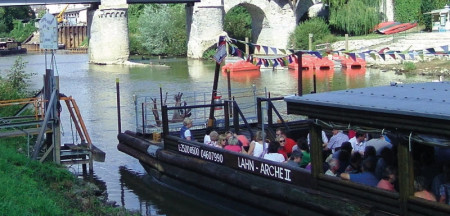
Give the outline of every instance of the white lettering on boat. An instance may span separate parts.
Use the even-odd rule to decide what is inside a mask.
[[[250,171],[254,171],[255,170],[254,167],[254,161],[246,158],[242,158],[238,157],[238,167],[242,169],[245,169]]]
[[[223,164],[223,155],[219,153],[214,152],[202,149],[201,148],[201,152],[200,157],[203,159]]]
[[[291,181],[290,174],[291,170],[281,167],[264,163],[261,163],[260,170],[260,174],[273,177],[290,182]]]
[[[186,145],[184,144],[179,143],[181,144],[178,144],[178,151],[181,152],[192,155],[197,156],[197,157],[200,156],[199,149],[198,147]]]

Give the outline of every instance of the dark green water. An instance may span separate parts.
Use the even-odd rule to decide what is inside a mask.
[[[183,58],[155,60],[151,60],[154,64],[163,63],[169,65],[171,69],[162,69],[158,67],[140,66],[104,66],[88,64],[88,54],[57,54],[55,58],[56,62],[55,74],[60,76],[60,92],[75,99],[80,109],[92,140],[96,146],[106,152],[106,161],[102,163],[94,163],[94,171],[96,178],[106,188],[109,200],[114,201],[128,209],[140,211],[142,215],[228,215],[237,213],[219,209],[194,200],[177,192],[154,183],[143,183],[141,177],[145,172],[137,160],[117,150],[117,121],[115,79],[119,78],[120,82],[122,118],[122,130],[135,130],[135,123],[133,95],[154,95],[159,93],[159,87],[170,93],[193,91],[211,92],[215,64],[210,61],[188,60]],[[437,78],[417,76],[395,75],[393,71],[384,72],[373,69],[348,71],[340,70],[320,71],[316,72],[317,82],[317,92],[372,86],[387,85],[392,81],[407,83],[430,81]],[[269,69],[258,72],[231,73],[231,88],[248,88],[254,85],[259,89],[266,88],[273,96],[294,94],[298,92],[297,87],[297,73],[289,70],[277,70],[273,71]],[[42,78],[46,67],[44,54],[30,54],[21,56],[27,63],[26,71],[37,73],[33,78],[31,85],[32,90],[42,88]],[[63,110],[61,115],[63,126],[62,138],[64,143],[72,143],[76,139],[69,120],[67,110]],[[10,69],[17,56],[0,57],[0,75],[4,78],[5,70]],[[303,92],[307,93],[313,90],[312,72],[305,72],[303,76]],[[226,89],[226,75],[221,73],[220,78],[219,88]],[[73,166],[69,168],[76,173],[81,171],[81,166]]]

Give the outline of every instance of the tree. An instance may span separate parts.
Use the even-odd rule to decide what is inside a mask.
[[[159,5],[146,5],[139,19],[139,26],[140,33],[139,37],[142,44],[149,53],[156,55],[185,55],[187,51],[187,44],[186,23],[185,18],[186,16],[184,6],[185,5],[179,4],[170,5],[163,4]]]
[[[330,14],[331,12],[329,23],[334,29],[340,32],[356,35],[361,35],[369,33],[374,26],[379,23],[380,19],[380,15],[378,5],[374,3],[367,0],[362,1],[358,0],[350,0],[349,2],[341,7],[336,7],[330,8]],[[368,1],[368,3],[364,2]]]
[[[0,10],[0,35],[5,35],[14,29],[14,20],[24,20],[28,21],[32,19],[35,19],[35,14],[31,7],[27,6],[18,6],[14,7],[1,7]]]
[[[241,6],[238,5],[230,10],[226,15],[224,21],[224,29],[228,34],[230,37],[241,40],[245,40],[246,37],[251,38],[251,26],[252,20],[251,16],[245,7]]]

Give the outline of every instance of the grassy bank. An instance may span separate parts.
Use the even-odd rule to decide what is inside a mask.
[[[26,139],[20,138],[2,138],[0,141],[0,201],[0,215],[133,215],[124,209],[112,207],[107,205],[96,196],[99,192],[96,188],[77,178],[64,168],[53,163],[41,163],[31,160],[23,153],[25,148]]]

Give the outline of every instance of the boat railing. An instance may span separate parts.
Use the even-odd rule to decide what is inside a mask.
[[[168,121],[181,127],[183,118],[188,115],[194,121],[194,125],[199,125],[204,124],[205,120],[209,117],[209,106],[203,106],[194,108],[190,106],[203,105],[207,105],[211,104],[211,92],[195,92],[183,93],[179,92],[175,94],[162,93],[161,89],[159,94],[151,95],[135,95],[133,99],[135,106],[135,118],[136,132],[146,134],[150,134],[154,132],[162,132],[162,121],[161,105],[166,105],[169,107],[178,107],[178,109],[168,109]],[[257,115],[258,110],[257,101],[257,97],[265,98],[268,93],[264,90],[259,90],[254,87],[249,88],[241,88],[231,89],[228,94],[228,90],[218,90],[218,97],[214,98],[214,103],[223,103],[226,101],[234,101],[239,104],[239,108],[246,120],[248,124],[254,123],[258,122]],[[275,118],[279,118],[283,115],[287,116],[286,107],[284,101],[278,100],[272,107],[277,106],[279,111]],[[222,125],[225,107],[216,107],[215,114],[218,120],[217,123]],[[230,116],[233,112],[233,103],[230,103]],[[241,117],[240,124],[245,124]],[[178,96],[178,102],[173,99]],[[274,118],[265,117],[265,120]],[[263,122],[260,118],[259,123]]]

